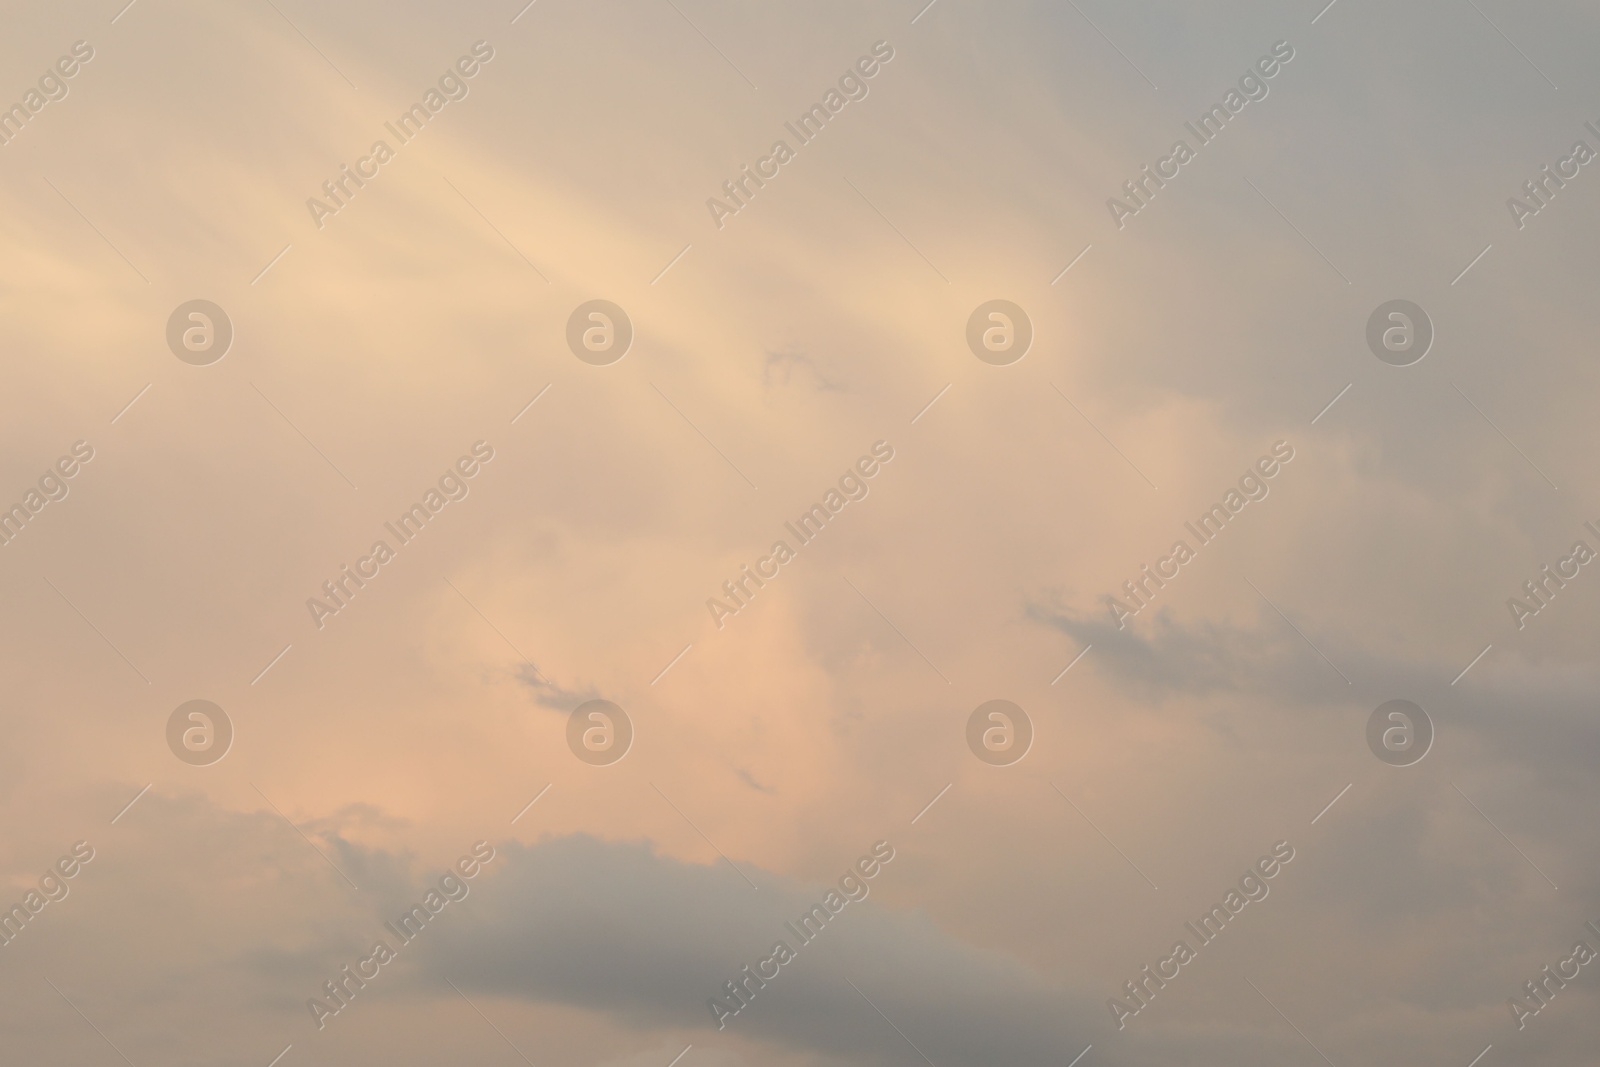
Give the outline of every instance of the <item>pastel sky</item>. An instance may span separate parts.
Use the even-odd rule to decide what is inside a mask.
[[[12,11],[0,41],[0,103],[27,116],[0,151],[0,505],[26,517],[1,551],[0,909],[24,909],[0,955],[1,1058],[40,1065],[766,1067],[1305,1065],[1581,1066],[1600,1040],[1596,965],[1531,999],[1526,984],[1600,942],[1599,724],[1600,482],[1593,461],[1600,176],[1574,145],[1600,152],[1600,15],[1574,0],[1069,3],[474,0],[459,4],[73,0]],[[894,857],[724,1026],[710,1004],[881,841]],[[307,1006],[450,871],[482,841],[495,856],[331,1018]],[[593,299],[623,308],[634,336],[622,359],[595,366],[568,348],[568,318]],[[1395,367],[1368,346],[1368,318],[1395,299],[1421,307],[1433,336],[1421,361]],[[968,347],[968,319],[993,299],[1021,307],[1033,336],[1021,360],[993,366]],[[1392,699],[1420,706],[1433,732],[1424,758],[1396,767],[1368,745],[1369,718]],[[570,716],[590,699],[623,708],[633,735],[623,759],[595,766],[569,746]],[[191,699],[220,706],[234,732],[224,758],[199,766],[168,745],[173,711]],[[234,336],[220,360],[187,362],[168,346],[168,319],[195,299],[223,309]],[[1026,755],[997,767],[968,747],[974,708],[1011,700],[1032,724]],[[1294,853],[1210,945],[1188,931],[1279,843]],[[707,607],[782,538],[795,553],[729,618]],[[731,217],[706,204],[783,140],[794,153]],[[1106,604],[1184,540],[1193,554],[1127,619]],[[393,553],[331,617],[307,605],[383,539]],[[862,489],[805,545],[786,529],[847,476]],[[1199,951],[1143,1005],[1125,989],[1183,940]],[[1255,489],[1209,545],[1187,529],[1245,479]],[[850,98],[808,144],[787,130],[849,75]],[[1123,192],[1183,140],[1196,150],[1143,204]],[[1257,87],[1208,144],[1188,130],[1250,75]],[[385,528],[434,491],[449,496],[408,544]],[[404,143],[388,127],[433,89],[439,109]],[[335,205],[322,186],[384,152]]]

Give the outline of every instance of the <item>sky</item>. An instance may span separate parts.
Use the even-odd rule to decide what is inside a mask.
[[[751,1067],[1413,1065],[1579,1067],[1600,1039],[1599,787],[1600,483],[1592,464],[1600,119],[1600,18],[1571,0],[1068,3],[390,2],[67,2],[13,7],[0,53],[0,457],[0,1021],[9,1055],[39,1065]]]

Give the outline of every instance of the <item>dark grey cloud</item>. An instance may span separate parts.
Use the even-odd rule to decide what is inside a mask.
[[[576,690],[568,688],[552,680],[532,664],[524,663],[517,667],[516,679],[530,690],[536,703],[545,708],[564,713],[570,712],[585,701],[599,697],[599,691],[591,686]]]
[[[937,1064],[1057,1064],[1077,1053],[1100,1025],[1082,999],[1074,1005],[1052,981],[1011,959],[962,944],[923,916],[887,909],[875,896],[847,905],[812,943],[803,946],[784,927],[822,899],[828,888],[751,869],[756,891],[726,865],[698,866],[659,856],[648,845],[608,843],[581,835],[504,848],[504,864],[447,943],[429,947],[426,969],[436,981],[447,975],[467,990],[604,1010],[633,1027],[709,1027],[716,1034],[707,1002],[745,967],[767,957],[780,938],[799,953],[727,1026],[732,1033],[849,1062],[910,1064],[924,1062],[863,998],[862,992]],[[899,871],[891,861],[868,886],[893,880]]]
[[[1600,761],[1600,721],[1594,713],[1600,688],[1600,663],[1576,663],[1530,658],[1511,642],[1501,641],[1497,655],[1474,666],[1469,681],[1453,682],[1467,663],[1422,656],[1409,658],[1372,650],[1354,636],[1316,631],[1315,643],[1352,681],[1348,686],[1311,645],[1278,617],[1264,609],[1256,626],[1248,628],[1212,620],[1178,621],[1166,608],[1120,629],[1098,612],[1085,614],[1039,599],[1026,608],[1027,618],[1093,646],[1094,665],[1144,701],[1168,701],[1186,697],[1244,697],[1257,704],[1308,715],[1341,708],[1368,712],[1386,700],[1404,697],[1422,705],[1445,736],[1440,744],[1470,744],[1473,762],[1517,770],[1556,793],[1589,793],[1592,768]]]
[[[573,1007],[633,1035],[686,1034],[706,1049],[768,1046],[807,1064],[922,1064],[907,1038],[937,1065],[1061,1064],[1091,1043],[1107,1063],[1152,1066],[1186,1056],[1254,1067],[1302,1054],[1271,1012],[1257,1013],[1245,977],[1261,985],[1335,1053],[1335,1062],[1401,1063],[1468,1030],[1488,1041],[1514,1038],[1503,1003],[1600,913],[1600,881],[1574,869],[1556,849],[1587,853],[1595,836],[1587,821],[1552,822],[1549,836],[1530,835],[1530,811],[1472,779],[1474,797],[1563,883],[1556,892],[1450,786],[1475,770],[1425,761],[1414,775],[1374,764],[1320,828],[1293,831],[1300,854],[1261,903],[1124,1034],[1115,1031],[1103,1004],[1148,956],[1184,934],[1180,921],[1222,891],[1178,892],[1126,931],[1118,969],[1084,965],[1068,948],[1046,969],[967,942],[926,913],[884,903],[886,886],[903,902],[917,860],[903,851],[808,945],[784,928],[825,896],[828,886],[740,863],[756,890],[724,862],[702,865],[665,857],[646,843],[607,842],[581,834],[497,845],[496,857],[324,1034],[317,1034],[305,1005],[327,979],[389,935],[383,924],[420,899],[451,861],[357,844],[345,836],[373,823],[371,810],[301,824],[318,847],[361,887],[355,891],[276,814],[228,812],[196,797],[145,796],[118,835],[96,837],[99,855],[0,960],[9,996],[0,1013],[10,1032],[40,1038],[58,1024],[39,974],[55,979],[139,1062],[251,1064],[259,1047],[298,1041],[311,1056],[328,1055],[363,1031],[456,1002],[447,977],[478,1004]],[[782,938],[799,952],[719,1034],[706,1002]],[[1566,1063],[1567,1046],[1595,1027],[1581,1019],[1593,995],[1576,985],[1561,1005],[1572,1021],[1549,1037],[1543,1064]],[[382,1062],[430,1063],[421,1033]],[[1026,862],[996,874],[1030,895]],[[1586,793],[1563,799],[1583,812],[1594,802]],[[1546,793],[1525,800],[1536,809],[1562,799]],[[107,943],[140,948],[106,959]]]

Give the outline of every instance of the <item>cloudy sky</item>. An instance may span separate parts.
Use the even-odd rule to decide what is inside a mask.
[[[778,1067],[1590,1064],[1599,1034],[1598,762],[1600,481],[1593,468],[1600,131],[1600,16],[1575,0],[1062,3],[515,0],[453,4],[75,0],[11,11],[0,47],[0,535],[0,817],[0,1019],[9,1056],[40,1065]],[[1223,902],[1275,847],[1284,855],[1257,901]],[[726,988],[746,966],[779,970],[738,1012]],[[1180,969],[1143,1003],[1126,989],[1147,967]],[[809,944],[787,928],[819,903],[832,918]],[[1187,928],[1218,904],[1231,919],[1209,945]],[[416,904],[430,919],[409,944],[386,928]],[[829,521],[805,544],[789,529],[817,504]],[[1207,543],[1189,529],[1217,505],[1227,524]],[[829,121],[804,143],[790,128],[818,105]],[[1217,107],[1228,121],[1206,144],[1189,128]],[[347,966],[376,976],[328,994]]]

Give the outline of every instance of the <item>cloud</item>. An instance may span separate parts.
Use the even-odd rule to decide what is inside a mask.
[[[724,864],[701,866],[659,856],[648,845],[611,843],[579,835],[504,848],[505,863],[448,943],[430,947],[427,970],[440,985],[446,974],[470,992],[564,1003],[607,1012],[631,1027],[710,1027],[713,1017],[706,1003],[745,967],[769,956],[774,941],[798,942],[784,927],[821,899],[828,888],[750,869],[756,891]],[[1087,1041],[1084,1009],[1064,1005],[1063,989],[1006,956],[969,947],[946,934],[925,916],[892,911],[871,896],[846,908],[727,1025],[730,1033],[845,1060],[911,1064],[923,1062],[863,997],[863,993],[936,1063],[1056,1064]],[[881,884],[900,873],[891,862],[876,877]]]
[[[1382,655],[1338,635],[1317,634],[1317,643],[1353,682],[1349,687],[1304,638],[1275,615],[1263,611],[1256,625],[1249,628],[1212,620],[1181,621],[1163,607],[1150,618],[1119,629],[1106,618],[1036,601],[1025,609],[1028,619],[1093,647],[1094,666],[1147,701],[1183,701],[1199,696],[1246,696],[1256,701],[1306,710],[1378,703],[1398,697],[1415,700],[1440,717],[1440,728],[1467,730],[1481,746],[1478,755],[1516,762],[1574,783],[1600,750],[1600,725],[1592,716],[1593,694],[1600,689],[1600,666],[1534,659],[1512,646],[1474,667],[1471,684],[1455,685],[1462,664],[1433,657]],[[1507,716],[1506,707],[1520,708],[1519,717]]]
[[[599,691],[590,685],[579,691],[568,689],[549,679],[532,664],[524,663],[517,667],[517,679],[531,691],[537,704],[548,709],[568,713],[584,702],[599,697]]]
[[[0,956],[0,1026],[16,1059],[82,1064],[109,1052],[43,979],[47,974],[135,1063],[262,1065],[292,1038],[296,1062],[417,1065],[507,1055],[444,978],[517,1028],[578,1035],[552,1062],[664,1065],[693,1037],[689,1066],[923,1063],[1066,1064],[1092,1039],[1097,1064],[1293,1062],[1310,1050],[1240,979],[1249,974],[1338,1062],[1467,1061],[1507,1025],[1503,1002],[1597,911],[1595,586],[1575,585],[1513,639],[1503,599],[1576,536],[1592,480],[1594,205],[1589,168],[1519,232],[1504,199],[1584,132],[1551,101],[1587,97],[1596,14],[1574,0],[1494,19],[1516,48],[1467,6],[1338,4],[1324,15],[1265,5],[1005,5],[865,3],[644,5],[488,3],[231,7],[190,2],[113,10],[35,4],[3,42],[9,70],[34,71],[82,35],[98,57],[13,145],[0,215],[9,364],[0,430],[11,501],[69,441],[88,435],[103,457],[5,553],[2,873],[18,892],[75,839],[92,839],[100,858]],[[1307,840],[1294,880],[1118,1044],[1107,1043],[1103,1001],[1266,835],[1291,822]],[[1110,588],[1275,434],[1290,432],[1305,456],[1271,496],[1128,629],[1033,593],[1043,580]],[[799,873],[887,811],[915,811],[952,782],[898,862],[720,1034],[705,1004],[824,889]],[[481,832],[548,835],[517,845],[315,1046],[304,1004]],[[709,630],[703,600],[870,439],[900,450],[870,499],[726,631]],[[487,478],[326,630],[309,628],[303,601],[478,436],[502,450]],[[709,223],[703,201],[878,36],[898,50],[871,90],[723,231]],[[1119,232],[1104,202],[1278,36],[1299,54],[1217,143]],[[480,36],[498,55],[454,102],[320,230],[305,202]],[[638,752],[603,773],[570,760],[559,717],[601,693],[639,712]],[[160,735],[172,705],[208,693],[237,716],[236,749],[212,769],[178,765]],[[1004,694],[1028,705],[1040,743],[1016,768],[976,765],[960,730],[977,701]],[[1436,749],[1416,768],[1387,768],[1365,751],[1365,716],[1392,696],[1417,700],[1435,719]],[[1372,307],[1413,297],[1436,319],[1438,349],[1412,369],[1378,364],[1361,337]],[[1587,1063],[1600,1016],[1581,985],[1567,991],[1516,1055],[1539,1067]],[[237,345],[213,368],[176,363],[160,335],[173,306],[202,295],[229,309]],[[579,364],[562,341],[571,308],[598,295],[627,306],[637,343],[616,367]],[[1008,369],[976,363],[961,336],[972,307],[999,296],[1028,307],[1035,349]],[[690,814],[761,888],[753,891],[644,786],[659,767]],[[1241,556],[1304,638],[1239,582]],[[514,674],[498,631],[540,657]],[[1163,884],[1145,894],[1109,839]],[[512,828],[503,821],[548,781],[551,795]],[[1054,671],[1089,643],[1094,650],[1055,688]],[[1348,781],[1351,791],[1313,828],[1307,820]],[[108,817],[150,781],[155,787],[113,827]]]
[[[1093,645],[1096,666],[1137,689],[1142,697],[1162,700],[1236,692],[1273,693],[1302,705],[1325,701],[1330,695],[1325,665],[1318,659],[1316,667],[1306,663],[1306,655],[1315,656],[1300,638],[1263,627],[1247,630],[1222,622],[1202,620],[1190,624],[1176,621],[1165,607],[1157,610],[1152,618],[1117,628],[1103,613],[1086,614],[1034,602],[1026,608],[1029,619],[1073,637],[1082,646]]]
[[[796,348],[766,351],[762,372],[763,385],[768,388],[787,388],[796,375],[803,375],[812,388],[820,392],[844,392],[846,388],[842,384],[832,380],[809,354]]]

